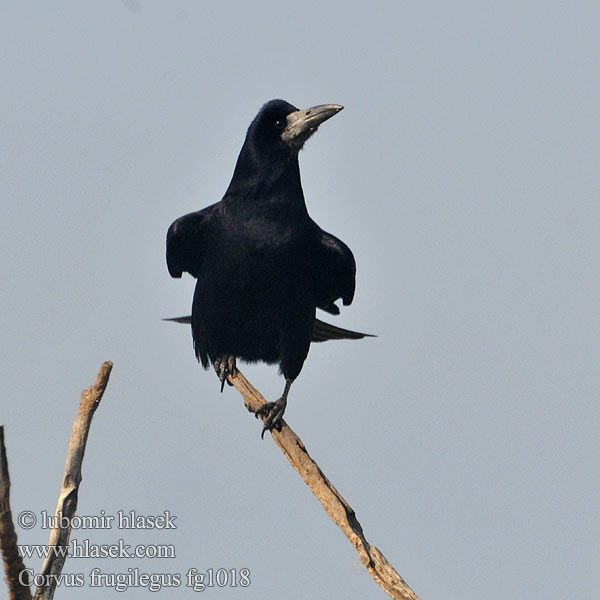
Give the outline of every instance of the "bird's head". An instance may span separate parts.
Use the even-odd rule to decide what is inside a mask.
[[[278,99],[267,102],[261,109],[251,124],[248,130],[248,137],[255,144],[257,148],[270,154],[272,151],[297,154],[311,135],[316,131],[319,125],[342,110],[342,105],[330,104],[316,106],[302,110],[283,100]]]

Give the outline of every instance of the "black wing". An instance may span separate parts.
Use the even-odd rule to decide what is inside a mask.
[[[341,297],[344,305],[350,305],[353,299],[355,288],[355,277],[356,267],[353,255],[349,248],[340,239],[320,229],[318,235],[318,240],[315,258],[315,286],[317,307],[332,314],[339,314],[339,309],[334,302]]]
[[[182,216],[171,224],[167,233],[166,244],[166,257],[168,269],[171,276],[175,278],[180,278],[183,272],[189,272],[192,276],[197,277],[202,257],[203,237],[206,225],[216,204],[214,204],[202,210]]]

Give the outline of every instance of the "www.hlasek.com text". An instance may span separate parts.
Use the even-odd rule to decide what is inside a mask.
[[[118,558],[122,559],[159,558],[176,558],[175,546],[171,544],[144,544],[134,545],[126,544],[122,538],[115,543],[109,544],[100,544],[94,543],[87,539],[80,540],[73,538],[67,546],[37,545],[31,544],[18,546],[21,557],[26,559],[31,558],[37,558],[44,559],[51,555],[57,558]]]

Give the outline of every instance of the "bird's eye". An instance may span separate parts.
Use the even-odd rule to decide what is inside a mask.
[[[279,119],[275,121],[275,127],[278,131],[282,131],[285,127],[286,126],[286,122],[285,119]]]

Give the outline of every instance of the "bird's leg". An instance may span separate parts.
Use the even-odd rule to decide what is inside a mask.
[[[255,418],[264,417],[264,424],[260,439],[264,439],[264,433],[268,430],[270,431],[274,428],[281,432],[282,426],[281,420],[285,411],[287,403],[287,398],[292,382],[290,379],[286,379],[285,387],[282,395],[276,402],[268,402],[256,411]]]
[[[234,377],[237,375],[236,358],[232,355],[224,355],[216,360],[212,363],[221,383],[221,392],[223,392],[224,385],[226,380],[231,385],[227,379],[228,374]]]

